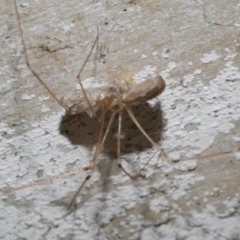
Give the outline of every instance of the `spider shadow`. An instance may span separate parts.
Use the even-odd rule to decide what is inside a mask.
[[[78,115],[74,116],[64,115],[61,120],[59,128],[60,134],[64,136],[74,145],[81,145],[86,147],[91,148],[96,144],[99,131],[100,124],[90,117],[85,113]],[[160,102],[156,104],[152,107],[147,103],[132,107],[132,110],[140,125],[157,144],[161,140],[162,118]],[[141,152],[148,148],[152,146],[150,142],[146,138],[139,130],[125,110],[123,114],[122,125],[121,150],[121,155],[128,153],[136,152]],[[104,145],[104,149],[102,151],[110,157],[115,159],[117,156],[117,142],[118,120],[117,115],[111,127]],[[110,118],[110,113],[107,113],[105,119],[105,130],[107,125]]]
[[[85,113],[75,116],[63,115],[59,128],[61,134],[67,138],[72,144],[77,146],[80,145],[91,149],[96,146],[100,124],[90,117]],[[124,158],[124,154],[135,153],[137,157],[141,157],[141,153],[148,149],[152,148],[152,145],[139,130],[126,111],[124,111],[122,121],[121,151],[122,158]],[[133,112],[140,125],[153,140],[154,142],[158,143],[161,139],[161,130],[163,125],[162,120],[162,115],[160,103],[156,103],[153,107],[146,103],[144,104],[132,107]],[[97,164],[100,170],[103,184],[103,191],[107,193],[108,189],[109,176],[111,176],[112,166],[112,160],[115,160],[114,167],[118,172],[119,170],[116,163],[117,161],[117,141],[118,121],[117,116],[110,129],[101,154],[100,159],[104,156],[104,161],[99,161]],[[111,115],[110,112],[106,114],[105,123],[105,130]],[[89,159],[89,164],[90,162],[92,159]],[[139,170],[139,165],[137,167]]]

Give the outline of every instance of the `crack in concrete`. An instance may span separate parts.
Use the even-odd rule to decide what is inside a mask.
[[[194,1],[198,4],[196,5],[198,5],[202,8],[203,12],[204,21],[209,24],[216,25],[214,26],[227,27],[234,27],[235,29],[237,28],[236,25],[232,24],[223,24],[218,22],[210,21],[209,19],[209,15],[208,17],[207,12],[206,1],[202,0],[202,3],[201,3],[197,0]]]

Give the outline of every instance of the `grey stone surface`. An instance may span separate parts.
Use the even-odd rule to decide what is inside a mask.
[[[155,1],[102,1],[18,1],[19,8],[27,49],[32,66],[59,98],[76,87],[76,76],[93,43],[99,27],[99,43],[82,75],[82,80],[92,77],[100,84],[109,84],[110,81],[124,79],[130,72],[138,82],[150,75],[161,75],[166,81],[167,87],[163,94],[146,104],[133,109],[142,126],[157,143],[172,157],[188,157],[233,150],[239,147],[240,135],[240,69],[240,1]],[[239,211],[240,191],[240,154],[233,154],[172,164],[158,154],[152,160],[141,178],[133,182],[119,170],[116,162],[116,136],[117,124],[115,122],[94,174],[77,199],[77,203],[70,212],[65,209],[85,175],[81,173],[43,185],[30,188],[6,195],[0,195],[0,239],[189,239],[240,239]],[[93,155],[99,125],[85,114],[71,118],[64,117],[64,110],[52,99],[26,66],[12,1],[2,0],[0,11],[0,44],[1,58],[0,71],[1,81],[0,149],[1,154],[0,177],[0,191],[30,183],[87,166]],[[122,154],[124,166],[134,173],[155,151],[125,114],[123,125]]]

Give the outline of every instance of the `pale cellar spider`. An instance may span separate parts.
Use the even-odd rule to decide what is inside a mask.
[[[132,175],[122,166],[121,159],[121,136],[122,114],[125,109],[126,111],[133,122],[136,126],[157,151],[169,161],[173,163],[186,160],[198,159],[226,154],[231,153],[229,152],[220,153],[197,157],[181,159],[173,159],[168,156],[161,147],[159,147],[145,131],[139,123],[131,110],[131,106],[142,104],[151,99],[154,98],[163,92],[165,88],[165,81],[161,76],[151,77],[140,83],[135,83],[130,77],[124,81],[113,81],[109,84],[105,86],[93,88],[84,88],[81,81],[81,74],[91,55],[98,41],[99,35],[97,35],[91,49],[77,75],[77,81],[80,86],[80,90],[73,91],[61,98],[58,98],[43,79],[38,74],[32,66],[28,59],[28,55],[25,44],[20,19],[17,7],[16,0],[14,0],[14,5],[18,23],[18,27],[24,52],[25,61],[29,69],[35,77],[57,103],[66,110],[66,114],[71,115],[75,115],[87,112],[90,117],[95,119],[99,124],[99,133],[94,154],[89,166],[82,169],[88,173],[86,177],[76,192],[68,207],[69,210],[75,202],[77,197],[87,181],[89,180],[94,172],[100,154],[108,134],[116,115],[118,116],[117,147],[117,162],[120,169],[133,180],[136,180],[152,158],[147,159],[146,162],[136,175]],[[57,178],[66,176],[75,173],[71,171],[71,173],[27,185],[5,191],[4,193],[8,193],[12,192],[51,181]],[[105,118],[107,112],[111,112],[111,116],[105,130]]]

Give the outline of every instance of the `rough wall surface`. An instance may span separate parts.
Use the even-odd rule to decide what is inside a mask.
[[[115,1],[42,1],[23,1],[18,2],[28,54],[33,67],[60,98],[76,86],[76,76],[93,43],[99,27],[99,39],[98,48],[91,57],[82,75],[82,79],[93,77],[99,84],[108,84],[111,80],[122,79],[131,71],[137,82],[149,75],[161,75],[166,81],[166,90],[158,97],[146,104],[137,107],[132,110],[147,133],[173,157],[188,157],[232,150],[240,146],[240,1],[204,1],[200,0],[178,1],[157,0]],[[0,239],[189,239],[240,239],[240,158],[238,153],[176,164],[171,164],[158,154],[152,159],[142,177],[132,182],[116,165],[116,145],[117,123],[114,124],[94,174],[77,199],[77,203],[70,212],[65,209],[85,176],[83,172],[65,179],[0,196]],[[1,155],[0,174],[0,191],[30,183],[87,166],[93,155],[99,125],[85,114],[71,118],[65,118],[64,112],[39,83],[26,66],[12,1],[2,0],[0,12],[1,53],[0,148]],[[136,172],[155,151],[125,114],[123,123],[122,152],[123,163],[129,171]]]

